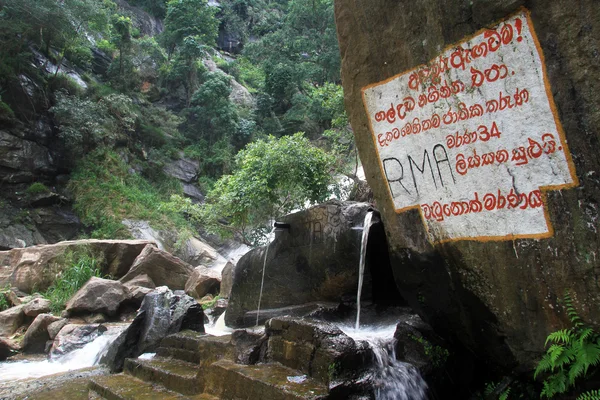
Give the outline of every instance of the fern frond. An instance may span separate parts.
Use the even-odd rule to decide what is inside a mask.
[[[579,333],[578,338],[579,342],[582,343],[589,340],[593,340],[595,335],[595,334],[594,330],[590,327],[588,327],[584,329]]]
[[[559,343],[569,344],[573,341],[574,337],[574,332],[570,329],[562,329],[564,330],[559,330],[555,332],[553,332],[549,335],[548,336],[546,340],[546,344],[547,346],[548,342]]]
[[[577,400],[600,400],[600,390],[593,390],[586,392],[577,397]]]
[[[536,379],[539,374],[548,371],[552,371],[553,369],[553,364],[549,354],[545,354],[538,364],[535,370],[534,375],[534,379]]]
[[[542,397],[545,396],[549,398],[553,397],[555,394],[564,393],[567,388],[567,377],[562,373],[552,375],[544,381],[543,386],[544,386],[541,395]]]
[[[579,328],[583,326],[585,326],[584,325],[575,308],[573,305],[573,301],[568,291],[566,291],[564,296],[564,300],[569,318],[570,318],[571,322],[575,328]]]
[[[511,388],[509,387],[500,395],[498,400],[507,400],[509,395],[510,395]]]

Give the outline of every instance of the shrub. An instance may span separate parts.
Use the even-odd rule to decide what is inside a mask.
[[[534,378],[543,373],[551,373],[544,380],[541,396],[551,398],[558,394],[564,393],[574,386],[577,380],[586,376],[591,367],[597,367],[600,363],[600,335],[582,321],[574,307],[572,299],[567,291],[564,297],[567,313],[573,327],[553,332],[547,337],[546,344],[551,343],[545,354],[536,367]]]
[[[15,116],[13,111],[9,105],[4,102],[0,100],[0,121],[3,122],[10,122],[14,120]]]
[[[11,307],[7,296],[10,289],[9,285],[2,290],[0,290],[0,311],[3,311]]]
[[[60,313],[64,308],[68,300],[93,276],[101,277],[100,264],[100,260],[88,253],[83,253],[67,252],[64,257],[65,264],[70,264],[55,279],[53,283],[44,295],[51,303],[50,307],[52,312],[56,314]]]
[[[66,92],[69,96],[75,96],[81,94],[82,89],[73,79],[65,74],[59,73],[48,78],[48,86],[51,92],[55,92],[62,91]]]
[[[39,194],[46,193],[50,192],[50,191],[43,183],[39,182],[34,182],[25,191],[28,196],[34,196]]]

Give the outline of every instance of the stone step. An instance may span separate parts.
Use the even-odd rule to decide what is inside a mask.
[[[124,372],[144,381],[156,383],[160,384],[170,390],[187,395],[197,394],[202,392],[202,383],[196,378],[199,370],[199,365],[172,358],[155,357],[151,360],[139,359],[125,359]]]
[[[89,385],[90,395],[95,396],[100,396],[100,398],[108,400],[221,400],[217,397],[209,394],[202,394],[187,396],[167,390],[163,386],[146,382],[125,374],[117,374],[92,378]]]
[[[205,372],[205,392],[213,394],[225,399],[257,399],[280,400],[315,400],[326,399],[328,395],[327,387],[323,384],[307,377],[301,383],[295,383],[287,378],[298,377],[302,374],[297,371],[275,363],[271,364],[241,365],[228,360],[219,360],[210,366]]]
[[[157,349],[157,355],[163,357],[170,357],[193,363],[198,363],[205,366],[222,358],[232,358],[234,353],[234,347],[231,343],[231,335],[220,336],[216,336],[189,331],[183,331],[178,333],[168,336],[162,340],[159,349]]]

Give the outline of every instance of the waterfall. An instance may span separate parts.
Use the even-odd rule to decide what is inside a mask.
[[[372,218],[373,212],[369,210],[365,215],[362,232],[359,266],[359,277],[357,293],[357,311],[356,318],[355,329],[359,329],[360,325],[361,297],[364,276],[364,272],[366,259],[366,254],[368,239],[369,231],[372,224]]]
[[[274,238],[274,234],[276,227],[274,226],[268,236],[268,243],[266,244],[264,261],[263,264],[261,283],[258,302],[257,308],[256,325],[257,326],[259,325],[259,321],[260,309],[264,284],[266,266],[268,253],[270,244]]]
[[[397,360],[395,352],[395,340],[393,336],[397,325],[393,325],[356,329],[346,326],[340,327],[346,334],[356,340],[366,341],[373,352],[373,386],[376,400],[426,400],[428,386],[416,368],[410,364]]]
[[[9,361],[0,363],[0,382],[8,382],[21,379],[36,378],[44,376],[93,366],[97,364],[102,356],[107,350],[111,342],[124,330],[126,326],[113,328],[98,337],[84,346],[66,354],[42,361]]]

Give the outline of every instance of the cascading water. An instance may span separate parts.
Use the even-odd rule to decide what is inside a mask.
[[[256,326],[260,325],[259,324],[260,309],[264,284],[266,266],[269,248],[269,246],[273,239],[274,234],[276,227],[274,226],[268,236],[268,243],[266,244],[264,261],[263,264],[261,283],[258,302],[257,307]]]
[[[362,232],[361,247],[360,251],[359,268],[359,279],[357,293],[357,312],[356,316],[355,329],[359,330],[360,326],[361,297],[364,276],[364,272],[366,259],[366,253],[368,240],[369,230],[372,224],[372,216],[374,212],[370,211],[366,213],[363,225]]]
[[[114,327],[81,348],[68,353],[48,360],[40,361],[21,361],[13,362],[9,361],[0,363],[0,383],[13,381],[19,379],[36,378],[44,376],[93,366],[97,364],[102,356],[107,350],[110,343],[122,332],[125,327]]]
[[[355,329],[348,326],[339,327],[349,336],[356,340],[366,341],[369,345],[373,352],[373,386],[376,400],[427,400],[427,385],[416,368],[410,364],[402,362],[396,359],[393,336],[397,324],[392,325]]]

